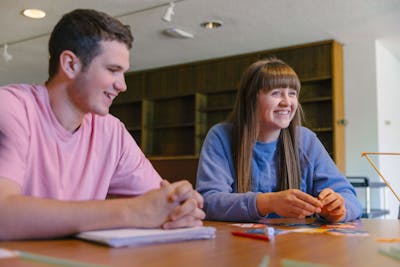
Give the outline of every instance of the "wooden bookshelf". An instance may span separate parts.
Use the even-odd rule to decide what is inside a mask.
[[[209,128],[213,125],[226,119],[232,109],[236,95],[237,85],[244,70],[252,63],[259,59],[271,56],[275,56],[287,62],[298,74],[302,84],[301,93],[299,99],[304,111],[305,119],[302,124],[314,131],[318,136],[341,171],[345,171],[344,148],[343,68],[342,63],[342,46],[333,40],[319,42],[246,54],[190,63],[137,72],[127,73],[126,78],[128,88],[127,92],[119,96],[111,108],[111,113],[120,118],[138,142],[146,155],[155,161],[186,159],[190,156],[191,162],[195,162],[200,152],[202,144]],[[155,163],[155,166],[162,166],[165,170],[165,165]]]

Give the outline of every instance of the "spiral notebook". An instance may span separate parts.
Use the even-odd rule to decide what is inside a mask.
[[[211,239],[215,237],[216,228],[210,227],[200,226],[202,227],[185,228],[165,230],[163,229],[144,229],[132,228],[122,229],[100,230],[82,232],[75,236],[78,238],[107,245],[111,247],[117,247],[136,246],[153,244],[193,240],[204,239]]]

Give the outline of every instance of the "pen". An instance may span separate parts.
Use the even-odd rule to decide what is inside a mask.
[[[269,256],[267,255],[265,256],[264,257],[262,261],[258,267],[268,267],[269,263]]]
[[[392,248],[388,249],[379,249],[378,251],[379,253],[390,257],[397,260],[398,261],[400,261],[400,250],[395,248]]]
[[[328,265],[320,264],[308,262],[299,261],[295,260],[285,259],[281,259],[281,266],[284,267],[331,267]]]
[[[58,266],[71,267],[106,267],[105,265],[101,265],[85,263],[81,262],[73,261],[59,258],[46,256],[43,255],[26,252],[20,251],[15,251],[20,258],[26,260],[27,260],[44,263]]]
[[[255,234],[247,232],[237,231],[231,231],[232,235],[246,237],[250,238],[259,239],[267,241],[271,240],[270,239],[267,235],[259,234]]]

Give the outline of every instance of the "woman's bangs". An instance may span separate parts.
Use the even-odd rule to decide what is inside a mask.
[[[279,66],[281,67],[273,66],[269,66],[264,69],[264,76],[262,82],[262,88],[267,91],[278,88],[288,88],[295,89],[298,93],[300,90],[300,82],[297,75],[292,69],[285,66]]]

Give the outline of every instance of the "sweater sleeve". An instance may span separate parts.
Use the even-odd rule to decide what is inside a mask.
[[[303,148],[306,152],[305,154],[309,164],[313,165],[313,176],[314,190],[313,195],[317,196],[324,188],[330,188],[341,195],[344,198],[346,210],[346,214],[342,221],[351,221],[360,218],[362,214],[362,207],[357,197],[355,190],[344,175],[340,173],[340,172],[322,144],[316,136],[315,134],[306,129],[302,132],[304,145]]]
[[[256,192],[239,193],[235,193],[235,173],[231,154],[230,143],[229,125],[225,124],[218,124],[210,130],[204,142],[200,156],[197,174],[197,182],[196,187],[199,192],[203,195],[205,202],[204,208],[206,213],[206,219],[212,220],[229,221],[255,221],[263,218],[258,213],[256,206]]]

